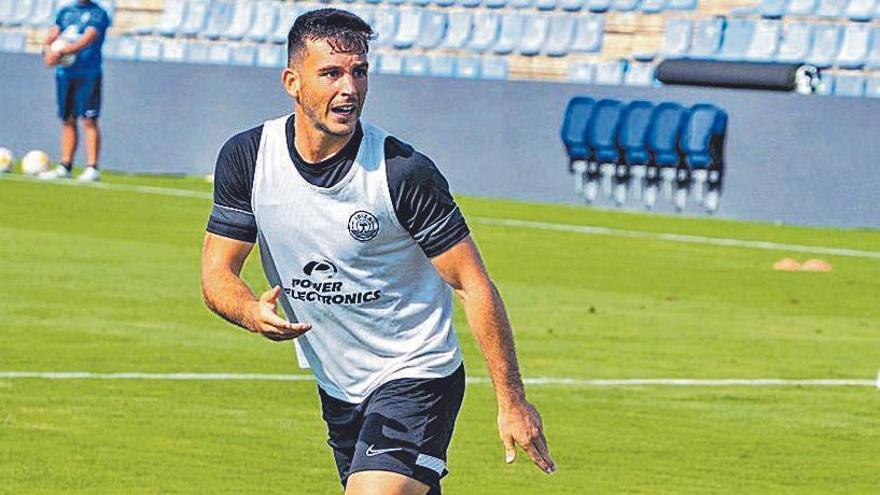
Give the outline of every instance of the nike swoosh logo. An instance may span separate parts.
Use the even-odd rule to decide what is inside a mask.
[[[402,451],[404,448],[396,448],[374,449],[374,445],[370,445],[367,449],[365,453],[368,456],[373,456],[391,452],[398,451]]]

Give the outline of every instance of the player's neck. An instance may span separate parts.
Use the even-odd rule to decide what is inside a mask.
[[[354,133],[346,136],[338,136],[327,133],[308,123],[305,118],[294,118],[294,145],[301,158],[308,163],[319,163],[339,153],[353,137]]]

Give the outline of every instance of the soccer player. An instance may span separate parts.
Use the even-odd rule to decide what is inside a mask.
[[[465,379],[460,348],[452,324],[451,286],[462,301],[470,326],[485,357],[497,397],[499,430],[508,462],[513,462],[518,444],[543,472],[554,472],[539,412],[527,401],[517,361],[511,328],[499,293],[488,276],[476,246],[444,178],[430,159],[381,129],[359,119],[367,96],[369,26],[356,15],[335,9],[322,9],[299,16],[288,34],[288,66],[282,73],[283,88],[294,98],[294,112],[232,137],[221,149],[215,169],[214,204],[205,234],[201,284],[206,304],[225,319],[273,341],[293,340],[299,361],[313,370],[338,472],[347,494],[440,494],[440,479],[446,474],[446,453],[464,393]],[[264,270],[273,288],[256,297],[240,277],[241,267],[257,241]],[[287,320],[275,313],[280,303]]]
[[[98,122],[100,110],[102,74],[102,56],[101,51],[106,31],[111,23],[108,12],[91,0],[78,0],[60,9],[45,41],[44,61],[47,66],[56,68],[56,78],[58,115],[62,122],[60,165],[55,169],[39,174],[41,179],[70,178],[78,140],[77,119],[82,119],[85,134],[87,168],[76,180],[86,182],[100,180],[98,161],[101,137]],[[52,49],[51,44],[58,39],[63,39],[68,43],[61,49]],[[74,62],[68,66],[62,65],[63,57],[75,55]]]

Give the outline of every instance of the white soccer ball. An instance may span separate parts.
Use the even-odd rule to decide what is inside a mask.
[[[58,38],[51,44],[49,49],[54,52],[59,52],[68,46],[69,42],[63,38]],[[63,67],[67,67],[72,66],[76,59],[76,54],[68,54],[61,56],[59,61],[59,65]]]
[[[14,159],[14,155],[10,149],[0,147],[0,173],[6,173],[10,171],[12,167]]]
[[[31,150],[23,157],[21,165],[23,173],[27,175],[38,175],[38,174],[49,170],[50,162],[48,155],[44,152],[39,150]]]

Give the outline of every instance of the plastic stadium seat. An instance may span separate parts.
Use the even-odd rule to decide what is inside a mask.
[[[234,5],[231,0],[212,0],[208,12],[208,19],[204,28],[200,34],[204,37],[216,40],[227,30],[232,19]]]
[[[604,99],[596,102],[586,129],[586,143],[591,152],[589,160],[599,163],[617,163],[620,159],[620,153],[617,142],[624,106],[619,100]]]
[[[374,12],[374,18],[372,27],[377,36],[375,38],[370,45],[379,47],[389,45],[394,38],[398,24],[399,12],[396,8],[377,8]]]
[[[838,74],[834,81],[833,88],[833,94],[837,96],[860,97],[865,96],[866,84],[866,79],[864,75],[860,74]]]
[[[662,167],[677,167],[681,162],[678,146],[681,130],[686,111],[682,106],[676,103],[665,102],[656,106],[653,112],[647,138],[647,146],[651,155],[653,164]]]
[[[403,62],[403,74],[413,76],[423,76],[429,74],[429,60],[426,55],[418,54],[413,55],[406,55]]]
[[[776,19],[782,18],[786,13],[787,5],[789,0],[763,0],[759,8],[759,11],[762,17]]]
[[[494,53],[499,54],[509,54],[518,48],[523,40],[525,19],[523,14],[515,12],[509,12],[502,15],[500,29],[498,39],[493,48]]]
[[[394,37],[392,43],[395,48],[402,49],[411,48],[416,41],[421,30],[422,16],[422,9],[400,9],[398,28]]]
[[[601,51],[604,28],[604,17],[600,15],[583,15],[578,17],[576,25],[574,38],[571,47],[571,51],[575,52],[592,53]]]
[[[258,46],[256,64],[261,67],[281,68],[287,65],[287,51],[285,47],[271,44],[262,44]]]
[[[776,60],[780,62],[803,62],[812,50],[814,39],[814,28],[813,24],[799,23],[793,24],[786,24],[783,31],[782,39]]]
[[[526,56],[534,56],[540,53],[547,37],[550,23],[549,17],[544,15],[538,16],[527,16],[524,23],[522,40],[519,46],[519,54]]]
[[[666,10],[695,10],[698,5],[698,0],[668,0],[667,4],[665,7]]]
[[[255,65],[257,52],[257,47],[254,45],[237,45],[232,50],[230,61],[231,65],[247,66],[251,66]]]
[[[433,0],[433,4],[439,7],[450,7],[454,5],[455,4],[455,0]]]
[[[134,60],[138,57],[139,39],[134,37],[125,36],[118,38],[116,47],[112,54],[113,58],[125,60]]]
[[[208,44],[208,49],[207,62],[213,64],[222,65],[229,64],[231,57],[231,47],[225,43],[214,42]]]
[[[690,56],[694,58],[713,58],[720,48],[726,22],[725,18],[717,17],[715,18],[698,20],[694,28],[693,38],[691,43]]]
[[[868,79],[866,86],[866,96],[874,98],[880,98],[880,74],[876,74]]]
[[[256,9],[256,3],[251,0],[236,0],[233,6],[232,17],[230,22],[223,34],[223,38],[234,40],[242,40],[249,30],[254,21],[254,17]]]
[[[813,48],[805,61],[818,67],[828,67],[832,65],[839,50],[840,42],[840,26],[832,24],[820,24],[815,26]]]
[[[581,10],[584,6],[585,0],[559,0],[558,4],[559,8],[565,11],[570,12],[576,12]],[[586,0],[588,4],[589,0]]]
[[[790,15],[805,16],[814,14],[817,2],[816,0],[790,0],[787,9],[786,15]]]
[[[863,67],[867,59],[872,35],[872,27],[866,24],[859,24],[849,23],[844,29],[842,42],[840,51],[837,55],[836,62],[839,67],[849,69],[854,69]]]
[[[429,49],[438,47],[443,40],[446,34],[447,24],[447,13],[441,12],[425,9],[422,14],[422,18],[421,29],[415,43],[415,47]]]
[[[277,20],[274,28],[272,32],[269,36],[269,41],[276,43],[286,43],[289,31],[299,14],[299,9],[295,4],[291,3],[280,4],[278,11]]]
[[[570,61],[567,66],[567,81],[575,83],[592,84],[595,78],[595,67],[592,63],[577,61]]]
[[[618,11],[631,11],[636,10],[639,6],[641,0],[611,0],[611,10]]]
[[[507,59],[504,57],[487,57],[482,59],[481,74],[482,79],[501,80],[506,80],[508,76],[508,68]]]
[[[186,44],[180,40],[174,39],[163,39],[161,52],[162,56],[162,61],[169,62],[183,62],[185,59]]]
[[[647,135],[651,122],[654,106],[651,102],[644,101],[633,101],[624,108],[621,116],[617,139],[618,146],[622,151],[622,161],[629,165],[646,165],[649,161],[649,154],[647,146]]]
[[[259,42],[270,41],[278,19],[278,5],[272,1],[256,1],[255,8],[254,20],[247,34],[248,39]]]
[[[188,3],[184,0],[165,0],[164,5],[164,9],[160,18],[154,29],[157,34],[170,37],[175,35],[182,26],[188,7]]]
[[[545,11],[554,10],[557,5],[557,0],[534,0],[535,8],[541,11]]]
[[[850,0],[844,13],[846,17],[853,21],[866,22],[871,20],[877,6],[877,0]]]
[[[470,12],[454,11],[449,13],[448,22],[445,38],[441,45],[445,48],[461,49],[465,47],[470,40],[473,30],[472,14]]]
[[[145,61],[159,61],[162,57],[162,44],[159,39],[151,38],[142,38],[140,41],[139,51],[137,56],[138,60]]]
[[[26,23],[30,16],[34,6],[34,0],[15,0],[11,11],[8,16],[2,23],[8,26],[18,27]]]
[[[454,77],[454,72],[455,60],[453,56],[442,54],[434,55],[429,56],[430,70],[431,75],[437,77]]]
[[[534,5],[534,0],[509,0],[509,6],[516,9],[531,9]]]
[[[628,63],[624,78],[624,84],[630,86],[652,86],[654,83],[654,77],[655,65],[648,63]]]
[[[680,148],[684,156],[685,163],[690,169],[711,168],[720,168],[723,164],[723,144],[727,126],[727,114],[721,109],[711,104],[696,104],[687,113],[682,127],[680,139]]]
[[[693,24],[690,19],[682,18],[674,18],[667,20],[664,30],[664,36],[660,50],[660,54],[666,57],[677,57],[686,55],[691,45],[692,40]]]
[[[781,41],[782,29],[782,25],[781,21],[768,19],[763,19],[755,22],[755,29],[744,57],[746,61],[763,62],[768,62],[774,60],[778,53]]]
[[[596,13],[604,13],[612,9],[612,0],[586,0],[584,3],[586,8],[590,11]]]
[[[455,67],[455,77],[469,79],[475,79],[480,77],[481,65],[480,58],[475,56],[464,56],[456,58]]]
[[[572,16],[563,14],[551,16],[550,25],[550,31],[544,47],[546,55],[555,57],[567,55],[571,43],[573,38],[575,27],[575,20]]]
[[[487,50],[494,45],[498,36],[500,29],[499,15],[488,11],[483,11],[475,14],[473,18],[473,33],[467,46],[471,51],[482,52]]]
[[[666,0],[642,0],[640,7],[640,11],[647,13],[657,13],[661,12],[666,9],[668,1]]]
[[[420,7],[424,7],[429,5],[431,2],[431,0],[410,0],[410,4]]]
[[[872,69],[880,69],[880,28],[874,28],[871,39],[870,46],[865,64],[866,67]]]
[[[622,85],[627,64],[626,61],[619,60],[617,61],[609,61],[599,62],[595,64],[596,68],[594,83],[601,85]]]
[[[850,0],[819,0],[815,13],[818,16],[828,18],[834,18],[843,16],[848,2]]]
[[[364,0],[368,3],[371,4],[377,4],[382,3],[382,0]]]
[[[507,0],[485,0],[483,4],[486,8],[493,8],[491,9],[503,8],[507,6]]]
[[[194,36],[201,32],[204,28],[208,17],[209,4],[208,0],[188,0],[187,6],[184,11],[184,18],[178,31],[179,35]]]
[[[458,3],[461,6],[467,8],[475,8],[480,6],[482,1],[483,0],[459,0]]]
[[[755,28],[755,24],[752,20],[736,19],[732,19],[727,22],[722,39],[722,44],[716,58],[723,60],[736,61],[740,61],[745,59],[746,52],[750,44]]]
[[[54,0],[35,0],[34,7],[27,24],[32,27],[45,27],[54,23],[55,4]]]
[[[400,54],[391,52],[389,53],[382,53],[378,61],[377,73],[384,74],[398,75],[403,73],[403,56]]]
[[[580,96],[571,99],[568,104],[564,114],[560,134],[569,158],[572,162],[577,160],[586,161],[590,155],[590,150],[587,144],[587,132],[593,113],[596,103],[592,98]]]

